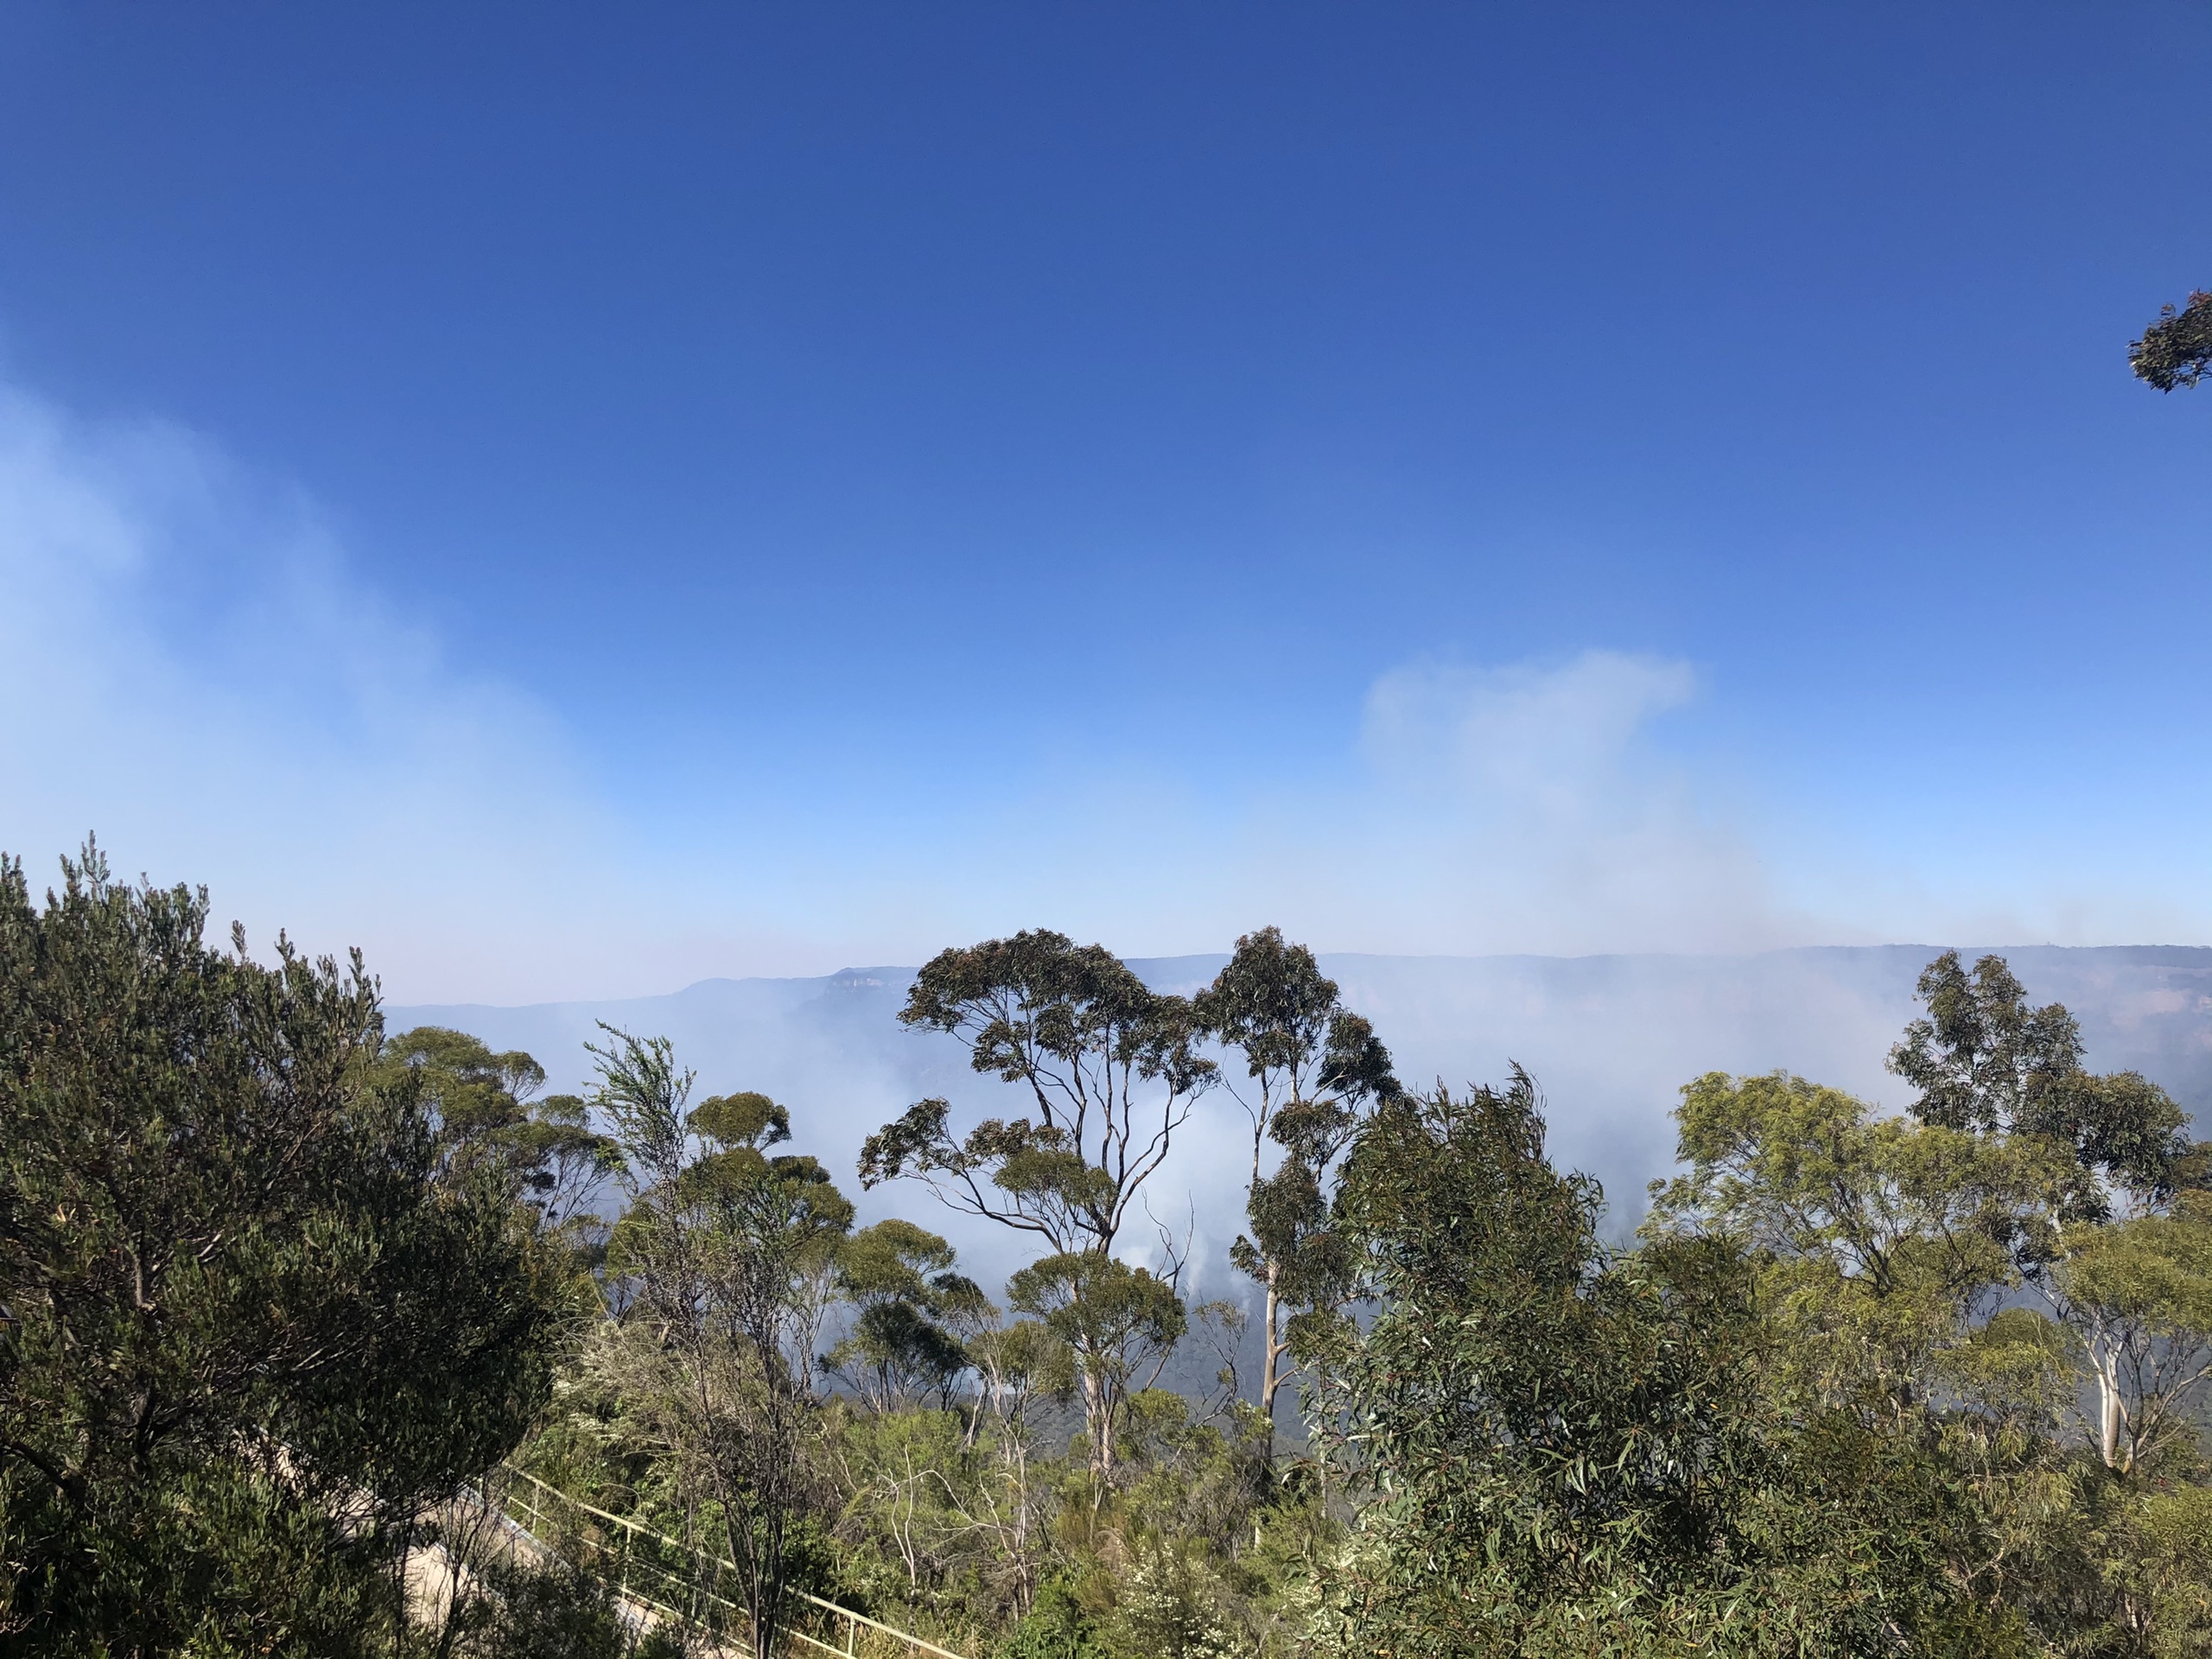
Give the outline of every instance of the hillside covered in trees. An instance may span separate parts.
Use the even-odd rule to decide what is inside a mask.
[[[595,1025],[581,1090],[549,1089],[553,1058],[432,1024],[390,1032],[367,967],[213,942],[206,894],[116,882],[92,849],[43,895],[10,862],[0,891],[0,1647],[56,1655],[609,1656],[633,1651],[918,1652],[859,1617],[969,1659],[1149,1659],[1151,1656],[2195,1655],[2212,1651],[2212,1482],[2202,1410],[2212,1366],[2212,1160],[2159,1080],[2086,1066],[2082,1022],[1993,956],[1922,963],[1915,1009],[1878,1046],[1904,1112],[1792,1071],[1684,1071],[1673,1166],[1622,1235],[1599,1182],[1551,1155],[1539,1078],[1508,1065],[1485,1086],[1428,1085],[1303,947],[1262,929],[1184,990],[1163,989],[1106,950],[1039,931],[942,952],[899,989],[898,1024],[960,1056],[963,1084],[887,1110],[852,1157],[828,1158],[814,1103],[708,1076],[662,1030]],[[1234,1295],[1201,1295],[1188,1222],[1148,1200],[1192,1147],[1232,1163]],[[988,1274],[947,1240],[952,1217],[1018,1265]]]

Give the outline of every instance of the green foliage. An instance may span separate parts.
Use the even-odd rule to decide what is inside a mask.
[[[2196,1650],[2210,1576],[2186,1539],[2206,1475],[2196,1406],[2212,1370],[2212,1243],[2177,1109],[2143,1079],[2087,1076],[2073,1018],[2063,1007],[2031,1008],[2002,960],[1986,957],[1969,975],[1948,955],[1922,977],[1929,1016],[1911,1025],[1891,1064],[1921,1089],[1915,1120],[1883,1117],[1852,1097],[1790,1077],[1703,1077],[1686,1089],[1679,1117],[1687,1174],[1656,1189],[1647,1238],[1723,1240],[1749,1250],[1771,1357],[1762,1389],[1780,1404],[1855,1422],[1868,1441],[1908,1450],[1922,1468],[1914,1482],[1883,1490],[1876,1515],[1941,1518],[1921,1536],[1947,1587],[1933,1608],[1945,1621],[1978,1607],[1986,1632],[2031,1652],[2144,1655]]]
[[[1067,1580],[1056,1577],[1044,1586],[1032,1608],[1016,1624],[999,1649],[1001,1659],[1116,1659],[1092,1617],[1087,1612]]]
[[[1153,995],[1103,950],[1039,932],[939,956],[918,979],[904,1018],[966,1041],[975,1065],[1028,1090],[1029,1115],[953,1134],[944,1102],[925,1102],[868,1141],[863,1179],[914,1175],[1042,1245],[995,1306],[943,1238],[898,1217],[865,1229],[817,1160],[791,1150],[793,1112],[752,1091],[700,1100],[669,1043],[604,1027],[593,1098],[545,1097],[537,1061],[437,1027],[385,1040],[361,966],[208,950],[202,895],[117,886],[91,852],[40,908],[15,865],[0,863],[0,1641],[5,1651],[589,1659],[683,1649],[671,1632],[640,1641],[575,1524],[575,1562],[516,1548],[482,1471],[513,1450],[543,1478],[653,1530],[624,1559],[739,1598],[749,1641],[769,1649],[810,1588],[961,1651],[1017,1659],[1905,1655],[2212,1659],[2212,1482],[2201,1412],[2212,1377],[2212,1165],[2171,1099],[2140,1077],[2088,1075],[2071,1014],[2031,1005],[2002,960],[1937,959],[1891,1065],[1917,1091],[1910,1117],[1792,1076],[1699,1077],[1681,1091],[1678,1177],[1657,1185],[1637,1247],[1605,1246],[1597,1184],[1549,1163],[1535,1084],[1411,1096],[1306,951],[1262,930],[1194,1004]],[[1235,1258],[1267,1294],[1264,1404],[1195,1402],[1154,1386],[1178,1344],[1241,1319],[1115,1253],[1128,1208],[1216,1071],[1203,1042],[1230,1052],[1255,1137],[1250,1223]],[[1268,1402],[1287,1351],[1308,1370],[1309,1455],[1277,1456]],[[1084,1433],[1055,1414],[1079,1393]]]
[[[1599,1245],[1596,1184],[1551,1168],[1535,1086],[1517,1071],[1508,1088],[1388,1101],[1363,1130],[1347,1166],[1339,1206],[1377,1309],[1368,1323],[1339,1318],[1309,1338],[1325,1379],[1313,1411],[1314,1439],[1362,1506],[1359,1535],[1323,1573],[1320,1634],[1348,1653],[1549,1655],[1609,1652],[1847,1653],[1929,1639],[1954,1652],[1985,1650],[1996,1637],[1990,1619],[1941,1595],[1944,1548],[1966,1519],[1914,1445],[1835,1413],[1785,1408],[1766,1391],[1773,1346],[1758,1315],[1751,1265],[1727,1238],[1662,1238],[1619,1256]]]
[[[1343,1007],[1336,983],[1324,976],[1309,949],[1285,941],[1280,929],[1271,926],[1238,938],[1232,957],[1194,1004],[1199,1024],[1214,1039],[1239,1052],[1249,1079],[1271,1100],[1365,1099],[1396,1092],[1389,1058],[1368,1020]]]
[[[2083,1177],[2067,1195],[2068,1216],[2101,1221],[2111,1213],[2107,1185],[2142,1198],[2164,1199],[2190,1177],[2192,1149],[2183,1134],[2187,1118],[2166,1093],[2136,1073],[2092,1076],[2083,1070],[2077,1021],[2062,1004],[2031,1008],[2024,989],[2001,957],[1984,957],[1969,974],[1955,952],[1945,952],[1923,971],[1917,986],[1929,1014],[1911,1023],[1890,1057],[1890,1068],[1922,1091],[1912,1109],[1923,1122],[1961,1132],[2049,1140],[2070,1151]]]
[[[1034,1116],[983,1120],[963,1138],[951,1130],[948,1102],[926,1099],[866,1140],[858,1166],[864,1186],[911,1176],[926,1183],[948,1204],[1035,1237],[1048,1251],[1020,1293],[1039,1310],[1052,1306],[1079,1372],[1095,1472],[1103,1475],[1112,1457],[1115,1413],[1126,1393],[1130,1345],[1183,1319],[1179,1301],[1172,1314],[1112,1260],[1115,1244],[1144,1183],[1162,1166],[1194,1100],[1217,1079],[1217,1064],[1197,1052],[1203,1027],[1188,1001],[1151,992],[1133,971],[1098,944],[1081,948],[1059,933],[1039,931],[941,953],[919,971],[899,1019],[906,1025],[957,1037],[969,1047],[972,1068],[1027,1089]],[[1076,1306],[1094,1286],[1116,1305],[1092,1318]]]
[[[789,1114],[759,1095],[717,1097],[687,1113],[692,1073],[677,1067],[670,1044],[607,1028],[609,1044],[594,1048],[602,1079],[596,1100],[621,1141],[632,1199],[611,1236],[607,1267],[619,1326],[591,1351],[594,1363],[671,1464],[670,1484],[688,1520],[695,1516],[718,1535],[733,1562],[753,1650],[771,1651],[785,1622],[794,1571],[791,1540],[822,1503],[811,1382],[816,1343],[840,1247],[854,1211],[812,1156],[764,1153],[789,1135]]]
[[[572,1230],[585,1218],[585,1208],[621,1166],[620,1149],[612,1138],[593,1131],[586,1103],[569,1094],[533,1098],[544,1082],[544,1070],[530,1054],[516,1051],[496,1054],[475,1036],[427,1026],[385,1040],[375,1071],[380,1087],[413,1089],[434,1117],[446,1155],[461,1161],[488,1163],[518,1184],[551,1230]]]
[[[2069,1159],[2034,1141],[1984,1137],[1967,1130],[1882,1116],[1848,1094],[1780,1073],[1738,1080],[1712,1073],[1685,1087],[1677,1116],[1687,1174],[1654,1188],[1649,1236],[1721,1236],[1743,1244],[1764,1267],[1763,1287],[1770,1306],[1808,1338],[1789,1347],[1783,1361],[1810,1368],[1806,1380],[1827,1403],[1896,1410],[1925,1399],[1938,1357],[1965,1339],[1971,1319],[2020,1282],[2015,1252],[2039,1252],[2072,1169]]]
[[[933,1391],[949,1407],[955,1385],[973,1366],[967,1347],[943,1319],[975,1335],[989,1327],[997,1314],[975,1282],[952,1271],[956,1255],[946,1240],[895,1217],[864,1230],[842,1243],[836,1255],[837,1289],[858,1314],[852,1329],[820,1362],[824,1371],[843,1379],[880,1411]]]
[[[838,1252],[838,1274],[841,1290],[858,1306],[868,1306],[894,1300],[927,1306],[932,1295],[931,1275],[948,1273],[957,1258],[951,1247],[944,1238],[895,1217],[854,1234]]]
[[[1187,1001],[1154,993],[1102,946],[1078,947],[1057,932],[1031,931],[938,955],[919,971],[899,1018],[904,1025],[957,1036],[968,1046],[973,1068],[1027,1090],[1035,1116],[984,1122],[963,1139],[950,1133],[947,1103],[926,1100],[868,1140],[860,1163],[864,1186],[908,1175],[921,1178],[954,1205],[1038,1236],[1054,1254],[1084,1249],[1109,1253],[1143,1183],[1161,1166],[1193,1097],[1213,1081],[1216,1067],[1195,1052],[1199,1032]]]
[[[821,1408],[836,1593],[965,1651],[1125,1658],[1224,1654],[1568,1655],[2201,1655],[2212,1590],[2196,1408],[2211,1358],[2212,1249],[2177,1109],[2142,1078],[2088,1076],[2068,1011],[2031,1006],[2001,961],[1934,963],[1922,986],[1930,1006],[1892,1056],[1919,1096],[1908,1118],[1792,1076],[1698,1078],[1679,1109],[1683,1174],[1659,1186],[1638,1249],[1605,1248],[1596,1184],[1549,1165],[1535,1084],[1411,1098],[1389,1084],[1373,1033],[1345,1024],[1311,960],[1271,931],[1253,937],[1191,1017],[1241,1057],[1262,1133],[1284,1155],[1256,1180],[1240,1263],[1302,1313],[1287,1333],[1309,1371],[1313,1460],[1274,1459],[1260,1412],[1210,1418],[1145,1384],[1192,1321],[1172,1283],[1121,1262],[1071,1218],[1112,1192],[1111,1169],[1077,1152],[1066,1094],[1035,1117],[951,1135],[943,1103],[926,1103],[871,1141],[863,1175],[925,1173],[1001,1217],[1058,1216],[1087,1248],[1049,1252],[1009,1281],[1004,1324],[934,1234],[894,1220],[846,1242],[832,1276],[852,1319],[833,1357],[862,1397]],[[949,954],[929,1019],[969,1036],[990,1068],[1050,1093],[1026,1067],[1084,1022],[1040,993],[1065,943],[1028,936],[994,952]],[[677,1493],[616,1389],[601,1414],[608,1452],[627,1445],[637,1491]],[[1036,1402],[1084,1389],[1089,1432],[1070,1457],[1039,1446]],[[972,1368],[976,1394],[923,1383],[928,1332]]]
[[[2195,1441],[2197,1427],[2188,1414],[2212,1379],[2212,1198],[2190,1192],[2176,1215],[2145,1215],[2078,1236],[2050,1275],[2051,1295],[2063,1318],[2075,1329],[2097,1395],[2095,1438],[2100,1456],[2109,1468],[2126,1475],[2172,1445]]]
[[[2196,1484],[2150,1495],[2141,1501],[2135,1527],[2141,1624],[2150,1639],[2143,1646],[2156,1659],[2199,1659],[2212,1653],[2212,1486]]]
[[[1187,1313],[1170,1282],[1094,1250],[1055,1254],[1021,1269],[1008,1281],[1007,1297],[1014,1309],[1037,1317],[1046,1331],[1074,1356],[1084,1398],[1093,1466],[1103,1475],[1110,1471],[1122,1415],[1131,1395],[1154,1381],[1187,1327]]]
[[[634,1642],[613,1588],[597,1576],[558,1559],[543,1564],[506,1558],[483,1562],[475,1568],[481,1593],[469,1599],[453,1633],[453,1659],[644,1659],[654,1649],[673,1659],[679,1649],[664,1637],[649,1649]]]
[[[1119,1625],[1125,1633],[1123,1651],[1164,1659],[1215,1659],[1240,1651],[1239,1635],[1224,1622],[1219,1610],[1225,1593],[1205,1550],[1185,1542],[1152,1542],[1140,1552],[1119,1594]]]
[[[1277,928],[1241,937],[1230,960],[1194,1003],[1198,1022],[1214,1039],[1243,1060],[1244,1082],[1230,1077],[1225,1085],[1249,1117],[1254,1146],[1247,1207],[1252,1231],[1233,1241],[1231,1262],[1262,1286],[1262,1363],[1257,1403],[1271,1423],[1292,1344],[1284,1329],[1287,1318],[1339,1305],[1345,1292],[1347,1262],[1330,1224],[1323,1184],[1352,1133],[1363,1104],[1399,1092],[1389,1055],[1367,1020],[1343,1007],[1336,983],[1323,976],[1310,950],[1287,943]],[[1262,1161],[1269,1139],[1281,1149],[1281,1160],[1271,1173]]]
[[[758,1149],[788,1140],[791,1135],[790,1110],[758,1091],[745,1091],[728,1096],[710,1097],[689,1113],[685,1122],[693,1133],[722,1147],[749,1147]]]
[[[663,1036],[639,1039],[601,1020],[598,1027],[610,1039],[606,1046],[587,1043],[586,1049],[597,1065],[601,1082],[591,1103],[611,1127],[624,1161],[623,1173],[634,1191],[671,1183],[686,1162],[688,1126],[684,1109],[696,1074],[676,1065],[672,1044]]]
[[[932,1391],[947,1402],[957,1380],[969,1367],[965,1347],[930,1318],[925,1310],[909,1302],[896,1300],[861,1307],[850,1333],[822,1358],[823,1370],[852,1382],[875,1408],[886,1410]]]
[[[1135,1659],[1169,1651],[1207,1652],[1201,1641],[1229,1631],[1228,1652],[1287,1652],[1296,1633],[1291,1605],[1315,1555],[1334,1536],[1309,1484],[1289,1491],[1272,1484],[1248,1410],[1231,1425],[1197,1419],[1179,1395],[1154,1391],[1132,1396],[1110,1480],[1101,1487],[1083,1456],[1045,1457],[1024,1444],[1017,1426],[985,1415],[905,1407],[882,1414],[832,1407],[826,1433],[847,1498],[836,1523],[842,1599],[965,1650],[1070,1651]]]
[[[504,1163],[463,1155],[479,1124],[458,1097],[450,1133],[413,1069],[382,1067],[376,993],[360,968],[304,961],[281,938],[271,967],[207,947],[205,894],[118,884],[92,849],[40,908],[17,863],[0,863],[0,1632],[48,1652],[357,1652],[397,1616],[388,1572],[426,1506],[510,1451],[547,1402],[564,1314],[559,1280]]]
[[[2212,366],[2212,292],[2193,291],[2180,311],[2170,304],[2162,308],[2159,316],[2130,347],[2129,357],[2134,374],[2161,391],[2196,385]]]

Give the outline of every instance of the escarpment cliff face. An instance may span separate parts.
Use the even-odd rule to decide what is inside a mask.
[[[1750,1073],[1783,1068],[1901,1108],[1909,1091],[1883,1068],[1886,1052],[1915,1013],[1914,981],[1942,944],[1799,949],[1747,956],[1414,957],[1324,954],[1350,1005],[1371,1017],[1407,1083],[1492,1081],[1516,1061],[1537,1077],[1548,1098],[1554,1157],[1602,1177],[1622,1227],[1640,1213],[1644,1184],[1672,1161],[1671,1109],[1681,1084],[1708,1070]],[[497,1048],[524,1047],[547,1066],[554,1089],[583,1088],[596,1020],[671,1039],[706,1093],[758,1088],[791,1105],[800,1142],[847,1176],[863,1136],[918,1099],[932,1095],[1009,1116],[1022,1102],[994,1078],[976,1077],[949,1039],[906,1031],[895,1021],[913,969],[876,966],[805,979],[708,980],[662,997],[517,1007],[393,1007],[390,1030],[433,1023],[470,1031]],[[2212,1132],[2212,948],[1985,946],[1957,946],[1969,959],[1988,948],[2005,955],[2036,1002],[2063,1001],[2078,1016],[2093,1070],[2138,1069],[2166,1088]],[[1225,1249],[1242,1225],[1249,1133],[1234,1101],[1219,1093],[1201,1102],[1153,1197],[1153,1210],[1179,1239],[1188,1232],[1210,1295],[1234,1292]],[[1188,992],[1211,979],[1225,956],[1132,959],[1132,965],[1157,988]],[[946,1213],[943,1227],[984,1275],[1015,1260],[997,1231]],[[867,1220],[893,1207],[857,1191]],[[899,1198],[904,1213],[926,1214],[921,1193]]]

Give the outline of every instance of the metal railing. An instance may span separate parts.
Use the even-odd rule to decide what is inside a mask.
[[[749,1656],[743,1608],[721,1588],[738,1571],[734,1562],[573,1497],[520,1469],[507,1465],[501,1471],[507,1478],[497,1504],[502,1516],[541,1548],[574,1552],[624,1600],[702,1632],[731,1652]],[[789,1592],[801,1616],[780,1634],[810,1650],[848,1659],[965,1659],[955,1652],[836,1603],[801,1592]]]

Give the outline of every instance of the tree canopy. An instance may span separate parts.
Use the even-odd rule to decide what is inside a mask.
[[[384,1068],[376,990],[359,966],[303,959],[281,938],[270,965],[207,945],[205,893],[119,883],[92,849],[40,906],[16,862],[0,863],[0,1634],[48,1653],[355,1652],[390,1618],[389,1568],[427,1505],[510,1452],[548,1403],[567,1309],[556,1262],[540,1244],[505,1169],[452,1154],[468,1128],[442,1134],[431,1096],[410,1067]]]
[[[946,1238],[895,1212],[866,1224],[810,1146],[817,1110],[726,1081],[709,1095],[666,1038],[601,1027],[588,1095],[549,1094],[539,1059],[437,1027],[387,1035],[364,965],[210,946],[203,893],[117,883],[91,850],[40,905],[12,862],[0,877],[0,1650],[103,1656],[343,1655],[368,1659],[588,1659],[849,1641],[863,1614],[977,1659],[1624,1659],[1914,1655],[1997,1659],[2212,1659],[2212,1207],[2181,1104],[2136,1073],[2094,1074],[2073,1013],[2033,1001],[2002,958],[1936,957],[1890,1064],[1911,1092],[1898,1111],[1792,1073],[1693,1077],[1676,1105],[1677,1166],[1630,1236],[1592,1178],[1554,1165],[1535,1079],[1413,1094],[1310,951],[1262,928],[1196,998],[1158,995],[1103,948],[1038,931],[941,954],[918,975],[904,1015],[1017,1092],[1002,1118],[925,1100],[867,1141],[862,1182],[916,1178],[1029,1247],[993,1300]],[[1265,1310],[1262,1397],[1301,1384],[1303,1441],[1237,1397],[1237,1309],[1185,1301],[1185,1244],[1133,1237],[1146,1186],[1199,1111],[1252,1152],[1245,1230],[1231,1251]],[[1163,1387],[1210,1344],[1224,1364],[1217,1391]]]
[[[1986,956],[1968,972],[1955,952],[1945,952],[1923,971],[1916,988],[1928,1013],[1912,1022],[1889,1057],[1890,1069],[1921,1090],[1911,1109],[1924,1123],[1986,1136],[1995,1133],[2053,1141],[2070,1153],[2082,1174],[2067,1198],[2071,1212],[2100,1219],[2109,1214],[2114,1192],[2137,1202],[2162,1201],[2200,1177],[2203,1157],[2185,1136],[2186,1116],[2163,1090],[2134,1071],[2094,1076],[2084,1070],[2078,1022],[2062,1004],[2031,1007],[2023,988],[2001,957]]]
[[[2196,385],[2212,366],[2212,291],[2192,291],[2181,308],[2167,304],[2141,337],[2131,344],[2128,356],[2136,376],[2161,391]]]
[[[1409,1655],[1849,1654],[1943,1637],[1949,1651],[1976,1651],[1973,1615],[1941,1594],[1941,1563],[1924,1535],[1953,1525],[1940,1494],[1929,1493],[1909,1446],[1873,1438],[1849,1418],[1790,1408],[1766,1389],[1774,1342],[1760,1319],[1751,1262],[1726,1237],[1669,1237],[1624,1254],[1599,1243],[1600,1191],[1588,1177],[1557,1173],[1544,1155],[1541,1105],[1532,1081],[1517,1071],[1507,1085],[1388,1101],[1363,1128],[1344,1172],[1339,1206],[1374,1313],[1309,1327],[1310,1354],[1325,1379],[1312,1406],[1316,1435],[1362,1508],[1359,1531],[1321,1577],[1333,1650]]]
[[[1270,927],[1241,938],[1229,963],[1196,1001],[1197,1019],[1210,1038],[1243,1064],[1228,1066],[1222,1088],[1245,1109],[1252,1132],[1252,1164],[1247,1198],[1250,1230],[1232,1242],[1231,1261],[1262,1286],[1262,1366],[1257,1404],[1270,1427],[1293,1345],[1284,1321],[1303,1312],[1334,1307],[1348,1289],[1342,1252],[1331,1229],[1322,1186],[1368,1104],[1399,1092],[1389,1056],[1368,1020],[1344,1007],[1337,984],[1323,975],[1312,952]],[[1272,1170],[1263,1161],[1271,1140],[1281,1155]]]

